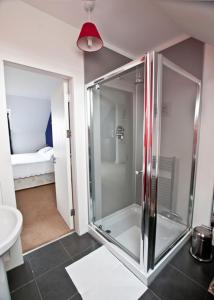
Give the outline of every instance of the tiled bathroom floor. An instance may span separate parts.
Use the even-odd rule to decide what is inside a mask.
[[[75,233],[37,250],[25,256],[25,264],[13,270],[8,272],[8,276],[12,300],[78,300],[82,299],[66,272],[64,267],[70,264],[98,248],[100,246],[88,233],[80,237]],[[207,292],[208,287],[214,274],[214,262],[207,264],[199,264],[188,254],[189,244],[186,244],[172,261],[168,264],[151,285],[147,291],[139,300],[209,300],[214,299],[212,295]]]

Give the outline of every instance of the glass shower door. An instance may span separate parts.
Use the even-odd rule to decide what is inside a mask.
[[[142,269],[146,272],[154,268],[155,264],[183,237],[191,227],[193,206],[199,120],[200,92],[201,81],[160,54],[148,53],[142,60],[120,69],[89,85],[87,90],[89,105],[88,113],[90,193],[90,221],[94,229],[122,249],[141,264]]]
[[[98,231],[108,239],[115,243],[136,260],[140,261],[140,247],[142,238],[141,231],[141,224],[142,208],[141,204],[142,192],[143,140],[144,71],[144,65],[142,62],[118,75],[101,81],[88,89],[90,102],[89,129],[90,142],[89,147],[90,162],[91,220]]]
[[[150,160],[151,172],[148,176],[150,204],[151,213],[150,218],[153,222],[150,223],[150,260],[147,267],[153,268],[155,264],[166,254],[191,227],[194,193],[195,169],[196,163],[198,134],[199,114],[200,90],[200,80],[189,73],[160,54],[153,54],[153,60],[152,62],[154,75],[153,80],[153,91],[151,92],[152,106],[150,111],[152,115],[151,134],[152,135],[150,149]]]

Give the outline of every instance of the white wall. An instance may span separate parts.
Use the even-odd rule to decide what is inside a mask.
[[[51,110],[50,104],[50,100],[46,99],[36,99],[32,98],[9,95],[7,97],[7,108],[10,109],[11,117],[10,122],[13,153],[22,153],[35,152],[40,148],[46,145],[46,140],[45,133],[47,125]]]
[[[46,72],[41,72],[35,69],[29,68],[14,64],[6,63],[5,66],[5,74],[6,90],[8,95],[13,95],[31,98],[40,99],[50,99],[53,93],[58,87],[61,84],[62,80],[60,77]]]
[[[2,60],[10,61],[72,77],[74,89],[72,96],[72,112],[71,120],[73,129],[73,157],[74,175],[73,177],[75,189],[74,199],[76,206],[76,212],[78,217],[75,221],[76,227],[79,233],[83,233],[87,231],[87,220],[88,216],[87,205],[86,152],[84,98],[84,77],[83,56],[76,46],[76,40],[79,33],[76,29],[20,1],[16,0],[8,1],[2,0],[0,3],[0,35],[1,39],[0,46],[0,130],[1,141],[8,141],[1,144],[0,151],[0,181],[3,203],[15,206],[15,196],[13,188],[12,169],[10,166],[9,143],[8,135],[7,131],[5,89],[3,83],[4,76]],[[21,262],[19,254],[20,248],[15,247],[12,253],[13,258],[10,265],[13,266]]]
[[[209,45],[205,45],[203,79],[202,102],[201,127],[200,133],[199,152],[198,168],[196,182],[195,201],[193,223],[194,226],[202,224],[209,225],[210,221],[211,206],[214,181],[214,137],[213,133],[214,129],[214,47]]]

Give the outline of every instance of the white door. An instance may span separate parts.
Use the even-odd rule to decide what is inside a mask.
[[[71,230],[74,226],[73,218],[71,215],[72,207],[73,209],[72,200],[72,187],[71,164],[71,159],[70,140],[67,136],[67,130],[69,130],[68,97],[68,81],[64,81],[57,89],[53,95],[51,99],[52,125],[53,139],[53,143],[55,162],[55,184],[56,190],[57,208],[59,212],[65,221],[68,225]]]

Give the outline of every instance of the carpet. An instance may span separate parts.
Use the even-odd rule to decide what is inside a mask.
[[[21,235],[21,239],[23,252],[26,252],[44,244],[58,238],[63,235],[70,232],[69,228],[59,213],[56,206],[56,201],[55,184],[49,184],[33,188],[22,190],[16,192],[16,197],[17,207],[21,212],[23,216],[23,229]]]

